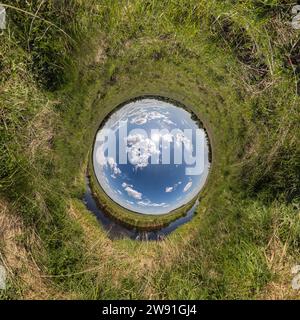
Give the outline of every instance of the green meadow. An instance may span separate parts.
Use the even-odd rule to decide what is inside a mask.
[[[300,263],[300,95],[300,31],[291,27],[293,1],[265,0],[230,1],[202,0],[73,0],[67,1],[12,0],[0,1],[7,11],[7,26],[0,34],[0,262],[7,269],[8,281],[6,290],[0,291],[0,299],[299,299],[300,291],[293,290],[291,268]],[[201,194],[195,217],[188,223],[181,226],[162,241],[111,240],[93,215],[86,208],[82,200],[86,187],[85,180],[92,144],[100,122],[119,104],[134,97],[147,94],[164,96],[179,101],[191,109],[203,121],[211,139],[213,158],[209,179]],[[122,210],[123,219],[132,219]],[[115,210],[110,203],[107,210]]]

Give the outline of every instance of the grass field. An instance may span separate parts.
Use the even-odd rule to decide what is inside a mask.
[[[293,1],[261,0],[231,1],[197,0],[145,0],[117,1],[75,0],[69,1],[12,0],[2,1],[7,10],[7,29],[0,32],[0,175],[0,263],[7,269],[8,285],[6,291],[0,291],[0,299],[126,299],[299,299],[300,292],[291,288],[291,268],[300,263],[300,149],[299,74],[300,58],[299,31],[291,27]],[[183,225],[161,242],[140,242],[127,239],[112,241],[81,201],[85,188],[85,177],[88,155],[100,122],[116,106],[133,97],[146,94],[162,95],[180,101],[192,109],[206,125],[214,148],[212,170],[193,221]]]

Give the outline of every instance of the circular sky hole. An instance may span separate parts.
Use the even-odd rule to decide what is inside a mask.
[[[210,164],[210,151],[209,140],[201,121],[192,113],[183,108],[181,104],[170,100],[156,97],[141,97],[123,104],[107,117],[97,132],[93,148],[93,166],[95,175],[99,184],[106,194],[115,202],[128,210],[142,214],[159,215],[169,213],[193,200],[204,186],[208,175]]]

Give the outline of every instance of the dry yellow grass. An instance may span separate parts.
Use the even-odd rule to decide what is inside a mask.
[[[34,230],[25,229],[21,219],[15,214],[10,206],[4,201],[4,200],[0,200],[0,262],[6,269],[8,277],[8,282],[18,289],[20,296],[19,298],[26,299],[45,299],[66,298],[64,294],[55,289],[51,283],[44,276],[43,272],[34,257],[34,253],[43,254],[43,249],[40,240]]]
[[[287,243],[282,243],[277,235],[275,231],[271,238],[265,251],[265,255],[268,266],[270,270],[275,276],[273,280],[269,282],[266,286],[262,291],[262,294],[257,298],[261,299],[276,300],[300,299],[300,291],[292,288],[292,280],[294,276],[291,271],[293,266],[295,265],[295,260],[288,253],[288,248]]]
[[[38,294],[46,294],[47,290],[45,285],[41,279],[41,272],[28,248],[38,247],[40,243],[33,232],[25,235],[21,219],[12,214],[7,204],[3,200],[0,203],[0,231],[1,229],[0,237],[2,246],[1,251],[1,261],[7,271],[9,280],[13,282],[21,282],[20,286],[24,287],[22,294],[25,297],[30,297],[34,298]],[[25,242],[27,247],[25,249]]]

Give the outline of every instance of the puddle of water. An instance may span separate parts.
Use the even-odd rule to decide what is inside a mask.
[[[158,230],[152,230],[146,231],[128,227],[108,216],[97,204],[96,200],[93,195],[90,188],[88,178],[86,178],[86,191],[83,200],[88,210],[92,212],[96,217],[103,227],[107,233],[110,239],[117,239],[128,238],[136,240],[145,241],[158,241],[162,240],[169,234],[177,228],[182,225],[190,221],[193,217],[196,209],[199,203],[198,199],[191,209],[187,213],[185,216],[178,219],[170,223],[169,225]]]

